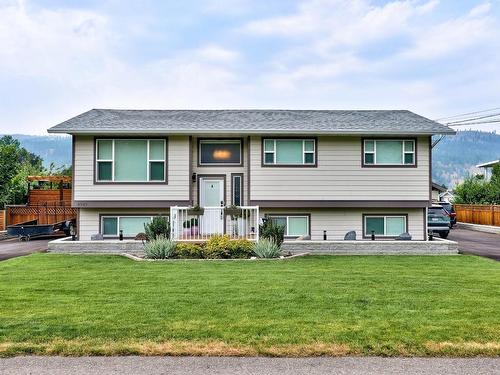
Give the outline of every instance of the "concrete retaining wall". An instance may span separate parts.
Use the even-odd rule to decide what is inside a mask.
[[[456,242],[439,239],[432,241],[285,241],[282,248],[285,253],[290,253],[295,254],[307,252],[314,254],[341,255],[431,255],[458,254],[458,246]],[[49,242],[48,248],[49,252],[62,253],[79,253],[91,254],[95,253],[106,254],[118,254],[125,253],[137,255],[144,255],[142,241],[127,240],[121,241],[115,240],[93,241],[72,241],[69,237]]]
[[[284,241],[282,248],[285,253],[289,252],[293,254],[307,252],[314,254],[345,255],[435,255],[458,254],[458,244],[452,241],[437,239],[433,241]]]
[[[126,240],[121,241],[117,240],[89,241],[71,241],[71,237],[67,237],[65,238],[59,239],[49,242],[48,247],[48,252],[61,253],[99,254],[116,254],[127,253],[137,255],[142,255],[144,254],[142,241]]]
[[[482,232],[488,233],[499,234],[500,236],[500,226],[495,226],[483,225],[467,223],[459,222],[456,227],[460,229],[465,229]]]

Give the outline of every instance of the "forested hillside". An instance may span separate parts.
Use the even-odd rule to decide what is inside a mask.
[[[451,188],[457,183],[463,180],[469,174],[474,174],[480,172],[475,166],[481,163],[493,160],[500,159],[500,134],[477,131],[460,131],[454,136],[446,136],[433,150],[433,180],[439,183]]]
[[[35,154],[40,156],[43,160],[43,164],[47,169],[52,162],[58,167],[63,165],[67,166],[71,166],[71,137],[67,136],[45,136],[23,135],[13,135],[13,138],[18,139],[22,147]]]

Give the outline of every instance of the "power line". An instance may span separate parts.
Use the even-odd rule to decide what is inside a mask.
[[[500,123],[500,118],[499,120],[481,121],[471,122],[467,123],[453,124],[446,124],[446,125],[454,127],[459,126],[463,126],[481,124],[485,124]]]
[[[450,119],[471,115],[483,113],[488,112],[495,110],[500,110],[500,107],[495,107],[497,108],[494,108],[478,111],[461,114],[452,116],[445,117],[434,120],[434,121],[438,121]]]
[[[446,123],[447,125],[463,123],[464,122],[473,121],[488,118],[500,116],[500,112],[498,113],[492,114],[478,117],[465,119]]]

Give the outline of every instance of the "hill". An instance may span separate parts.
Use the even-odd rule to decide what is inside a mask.
[[[433,180],[436,182],[451,188],[470,174],[478,173],[480,171],[475,166],[481,163],[493,160],[500,159],[500,135],[495,133],[467,130],[469,131],[460,131],[454,136],[447,136],[437,144],[433,150]]]
[[[72,162],[71,151],[71,137],[67,136],[51,136],[24,135],[14,134],[13,137],[20,141],[22,147],[26,148],[29,151],[42,157],[44,166],[48,167],[52,161],[56,167],[64,165],[70,166]]]
[[[452,187],[458,182],[464,179],[467,175],[479,172],[475,165],[484,162],[500,158],[500,134],[477,131],[460,131],[454,136],[446,136],[433,150],[433,180],[448,187]],[[45,167],[53,162],[58,166],[71,164],[71,138],[67,136],[51,136],[14,135],[26,149],[43,157]]]

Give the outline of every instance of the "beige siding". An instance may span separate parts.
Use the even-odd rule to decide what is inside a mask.
[[[327,240],[342,240],[347,232],[352,231],[356,231],[357,235],[357,239],[362,239],[362,228],[363,214],[408,214],[408,230],[414,240],[424,240],[424,213],[423,209],[396,209],[392,208],[382,209],[357,209],[359,208],[345,209],[264,209],[260,208],[260,214],[262,218],[267,214],[302,213],[311,215],[311,240],[323,240],[323,231],[327,230]]]
[[[251,137],[251,200],[411,200],[429,200],[429,142],[428,137],[419,137],[417,143],[417,168],[361,168],[361,137],[318,137],[318,168],[261,167],[261,137]]]
[[[232,200],[231,193],[231,173],[243,173],[243,203],[244,205],[248,204],[247,197],[248,199],[247,168],[248,163],[247,140],[246,136],[243,140],[243,146],[242,151],[243,155],[243,166],[234,167],[234,166],[209,167],[203,166],[198,166],[198,139],[193,136],[192,145],[193,156],[192,159],[192,171],[198,175],[226,175],[226,205],[230,205]],[[191,186],[193,200],[196,205],[198,202],[198,188],[197,183],[192,183]],[[230,137],[224,137],[225,140]]]
[[[73,183],[74,191],[74,199],[78,201],[88,201],[141,200],[189,200],[189,142],[187,136],[173,136],[168,138],[168,184],[94,184],[94,137],[78,136],[75,141],[75,154]]]
[[[100,233],[100,215],[106,214],[109,215],[122,215],[126,214],[141,215],[160,215],[169,216],[170,211],[168,208],[164,209],[84,209],[80,209],[79,222],[79,240],[91,240],[91,235]]]

